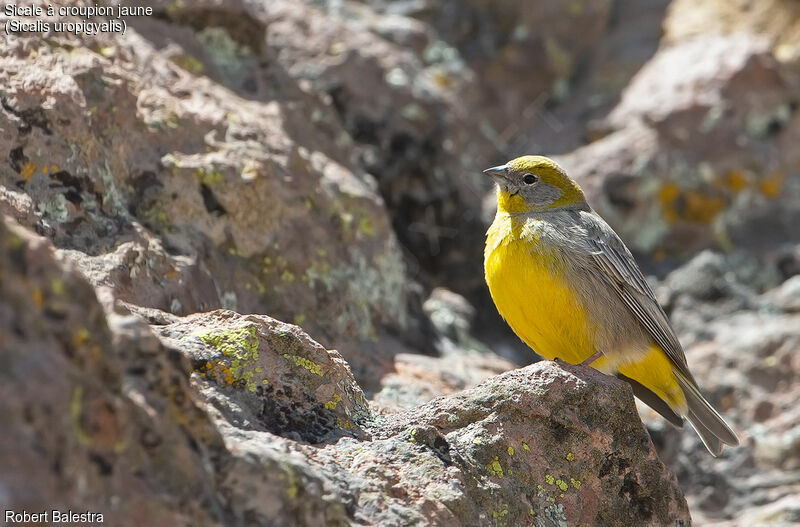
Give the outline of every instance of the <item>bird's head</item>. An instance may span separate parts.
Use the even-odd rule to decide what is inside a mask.
[[[583,191],[577,183],[556,163],[547,157],[531,155],[526,155],[512,160],[503,165],[484,170],[497,184],[498,210],[502,212],[514,213],[560,209],[588,209]]]

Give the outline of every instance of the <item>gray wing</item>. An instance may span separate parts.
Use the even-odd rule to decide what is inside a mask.
[[[720,415],[703,396],[689,370],[683,350],[652,290],[636,264],[629,250],[609,226],[598,216],[590,212],[580,212],[582,225],[586,228],[593,261],[603,271],[602,275],[616,290],[625,304],[665,352],[672,364],[679,384],[686,398],[687,406],[687,417],[710,452],[716,456],[722,451],[722,444],[739,445],[737,436]],[[652,392],[637,382],[631,383],[636,394],[667,419],[679,426],[680,416],[667,407],[669,411],[664,411],[664,406]]]
[[[581,212],[581,224],[586,228],[593,261],[603,271],[602,276],[611,283],[631,312],[649,333],[657,344],[664,350],[676,369],[688,379],[692,380],[682,347],[670,325],[666,315],[658,303],[652,290],[634,260],[629,250],[606,222],[593,212]]]

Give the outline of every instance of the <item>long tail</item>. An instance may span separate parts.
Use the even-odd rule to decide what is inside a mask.
[[[686,378],[680,372],[674,372],[686,399],[688,410],[687,418],[697,432],[706,447],[712,455],[716,456],[720,454],[724,444],[735,446],[739,445],[739,440],[733,431],[720,415],[702,395],[694,381]]]

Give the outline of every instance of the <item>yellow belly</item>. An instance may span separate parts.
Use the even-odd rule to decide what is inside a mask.
[[[493,300],[499,312],[518,336],[537,353],[550,360],[559,358],[574,365],[592,356],[597,350],[595,339],[598,331],[583,305],[562,277],[559,256],[554,252],[531,249],[537,241],[536,224],[514,225],[508,217],[497,219],[488,232],[484,263],[486,280]],[[654,342],[640,353],[627,353],[623,350],[602,350],[606,355],[593,362],[591,366],[612,375],[618,371],[640,382],[682,415],[686,412],[685,399],[665,354]]]
[[[500,243],[485,255],[485,266],[486,280],[492,297],[499,312],[519,337],[539,354],[548,359],[559,358],[571,363],[581,362],[595,353],[594,332],[584,309],[565,282],[558,276],[557,259],[556,255],[536,254],[532,252],[526,240],[512,239]]]

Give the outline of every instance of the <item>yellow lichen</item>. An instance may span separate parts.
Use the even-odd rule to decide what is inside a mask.
[[[685,204],[684,217],[689,221],[704,224],[709,224],[725,207],[726,203],[725,198],[696,190],[685,193]]]
[[[564,481],[560,479],[556,479],[555,483],[562,491],[566,491],[568,488],[568,484]]]
[[[194,172],[193,176],[202,183],[208,186],[224,183],[225,179],[224,175],[218,171],[210,171],[198,170]]]
[[[492,515],[494,519],[498,520],[502,520],[508,513],[509,512],[507,504],[501,504],[501,506],[496,510],[492,512]]]
[[[44,307],[45,301],[44,295],[43,291],[39,288],[35,287],[32,293],[32,299],[35,305],[40,309]]]
[[[487,464],[487,468],[490,473],[500,479],[502,479],[504,475],[503,469],[501,465],[497,456],[495,456],[491,463]]]
[[[553,485],[555,481],[555,479],[552,475],[548,474],[545,474],[545,480],[549,485]]]
[[[745,173],[739,170],[732,170],[726,173],[721,182],[721,186],[730,190],[734,193],[738,193],[745,189],[749,183]]]
[[[530,449],[527,443],[526,442],[522,442],[522,446],[525,451],[530,451]]]
[[[73,346],[78,347],[82,346],[88,342],[90,338],[90,332],[85,328],[80,328],[75,334],[72,339]]]
[[[63,295],[65,290],[63,281],[59,278],[54,278],[51,283],[51,290],[54,294],[59,295]]]
[[[303,368],[319,376],[323,376],[320,366],[312,361],[304,357],[295,355],[285,354],[283,356],[288,360],[294,360],[295,365]]]
[[[718,194],[720,190],[712,189],[690,189],[682,191],[676,183],[670,182],[663,185],[658,192],[658,198],[661,205],[662,216],[667,223],[673,223],[680,219],[696,223],[709,224],[722,212],[727,204],[726,198]]]
[[[365,216],[360,219],[358,224],[360,232],[361,232],[368,236],[373,236],[375,233],[375,228],[372,222],[369,218]]]
[[[565,455],[566,459],[571,462],[572,461],[575,459],[575,455],[572,453],[570,452]]]
[[[678,217],[673,205],[679,196],[680,194],[680,188],[676,183],[668,182],[661,187],[658,192],[658,198],[661,205],[661,209],[665,220],[669,223],[676,221]]]
[[[784,173],[779,171],[766,178],[759,181],[758,186],[759,191],[766,197],[772,199],[776,198],[780,193],[784,179]]]
[[[509,456],[513,456],[515,451],[513,447],[509,446],[507,449],[508,454]]]
[[[573,478],[570,478],[570,482],[575,489],[580,489],[581,483],[580,481]]]
[[[247,389],[252,392],[256,391],[256,385],[252,368],[258,357],[258,347],[259,343],[256,326],[251,324],[243,327],[229,330],[216,330],[197,335],[201,341],[212,346],[230,360],[229,365],[215,359],[211,369],[206,362],[207,370],[214,369],[226,384],[230,385],[238,381],[243,382]]]
[[[36,165],[30,162],[28,162],[22,169],[20,173],[23,177],[26,182],[32,177],[36,170]]]
[[[342,397],[335,393],[334,394],[331,400],[325,403],[325,408],[329,410],[335,410],[338,404],[338,403],[342,401]]]

